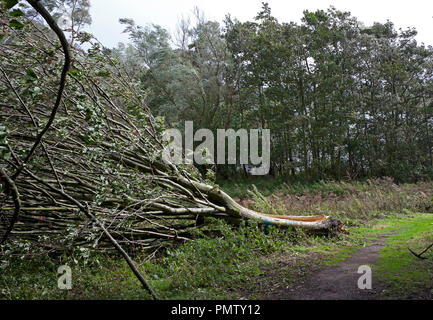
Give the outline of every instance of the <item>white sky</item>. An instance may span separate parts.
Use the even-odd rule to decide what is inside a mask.
[[[160,25],[169,31],[174,32],[180,17],[190,15],[194,6],[198,6],[205,14],[206,18],[210,20],[222,21],[227,13],[241,21],[252,20],[261,8],[262,0],[130,0],[91,0],[91,13],[93,22],[89,29],[106,47],[113,47],[119,42],[128,42],[127,34],[122,34],[123,26],[118,22],[119,18],[133,18],[137,24],[142,25],[153,23]],[[388,19],[392,21],[397,28],[415,27],[418,32],[417,40],[428,45],[433,45],[433,1],[429,0],[307,0],[300,1],[287,0],[267,0],[275,17],[281,22],[288,22],[293,21],[299,23],[305,9],[312,11],[319,9],[325,10],[331,5],[342,11],[349,11],[368,26],[375,22],[384,22]]]

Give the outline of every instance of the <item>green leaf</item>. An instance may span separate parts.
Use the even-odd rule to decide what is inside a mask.
[[[22,13],[22,11],[18,9],[15,9],[10,12],[9,13],[10,16],[14,17],[18,17],[23,16],[25,15],[23,11]]]
[[[38,79],[38,78],[35,72],[30,68],[29,68],[27,69],[26,70],[26,74],[30,77],[37,79]]]
[[[2,159],[7,161],[8,160],[9,160],[11,156],[11,152],[9,151],[3,151],[1,152],[0,153],[0,158],[2,158]]]
[[[24,26],[25,25],[20,22],[14,19],[10,21],[9,26],[16,29],[22,29]]]
[[[18,0],[3,0],[3,1],[5,4],[7,9],[10,9],[15,6],[18,2]]]
[[[72,69],[70,72],[71,75],[76,77],[80,77],[82,75],[82,71],[77,69]]]

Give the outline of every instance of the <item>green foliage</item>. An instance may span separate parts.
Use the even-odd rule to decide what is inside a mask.
[[[26,14],[22,11],[18,9],[15,9],[11,11],[10,10],[9,15],[12,17],[20,17],[25,15]]]
[[[90,14],[90,0],[40,0],[43,4],[53,15],[55,19],[59,19],[60,17],[70,13],[73,25],[70,27],[73,29],[74,35],[78,33],[82,27],[91,24],[92,20]],[[65,9],[68,9],[72,12],[65,12]]]
[[[52,159],[41,156],[31,164],[40,173],[49,167],[48,159],[62,169],[49,179],[53,182],[59,173],[68,183],[67,188],[78,182],[86,186],[80,196],[90,195],[88,201],[101,216],[106,212],[97,206],[111,202],[122,211],[130,205],[132,196],[137,197],[135,206],[165,194],[159,187],[151,186],[152,178],[103,157],[101,146],[129,157],[149,152],[150,165],[158,161],[158,151],[154,151],[152,141],[146,134],[149,115],[142,108],[147,103],[157,117],[154,124],[158,135],[167,125],[182,127],[182,121],[192,120],[207,128],[270,128],[272,133],[272,171],[277,179],[240,179],[235,186],[222,185],[241,198],[252,196],[249,205],[263,212],[282,214],[324,214],[339,218],[349,225],[359,226],[390,215],[409,217],[415,211],[431,211],[433,195],[430,183],[398,185],[388,179],[349,183],[334,183],[330,178],[364,178],[374,176],[392,176],[397,182],[430,179],[433,173],[432,122],[433,50],[416,44],[414,30],[396,31],[391,22],[362,29],[356,17],[332,8],[326,11],[305,12],[301,25],[282,23],[272,16],[269,6],[265,3],[254,21],[240,22],[227,17],[224,28],[218,22],[208,21],[197,10],[195,26],[183,21],[177,45],[173,48],[171,35],[158,25],[139,27],[131,19],[122,19],[133,44],[108,51],[94,41],[87,52],[74,50],[74,67],[70,71],[62,111],[44,140],[62,152]],[[294,230],[284,230],[250,224],[233,227],[223,222],[208,221],[206,227],[196,231],[196,240],[172,248],[164,254],[142,264],[140,269],[153,275],[152,283],[163,297],[225,297],[220,288],[230,286],[241,288],[261,274],[259,258],[292,250],[305,251],[322,240]],[[149,298],[137,286],[126,265],[111,255],[94,255],[88,248],[67,246],[72,255],[46,259],[45,246],[64,245],[77,239],[96,245],[100,239],[100,229],[88,223],[83,237],[78,228],[64,228],[58,237],[39,237],[38,247],[27,241],[19,241],[2,248],[1,296],[13,299],[40,297],[51,298]],[[46,123],[45,107],[53,95],[51,88],[56,87],[63,55],[45,46],[41,36],[34,39],[32,26],[25,19],[15,0],[2,0],[7,9],[14,9],[5,15],[7,32],[2,33],[0,41],[10,32],[18,34],[9,48],[28,48],[5,55],[2,65],[23,67],[13,80],[22,102],[2,78],[0,90],[14,116],[20,115],[15,109],[24,102],[38,118],[36,124],[17,125],[13,131],[34,132]],[[79,280],[73,292],[65,293],[52,289],[57,263],[72,263]],[[78,30],[90,22],[89,1],[79,1],[73,13],[72,40],[90,41],[93,37]],[[384,252],[384,273],[401,272],[409,266],[407,257]],[[412,228],[394,243],[399,251],[412,234],[431,241],[427,223],[418,229]],[[7,128],[0,125],[0,160],[8,160],[11,155]],[[13,146],[18,157],[25,155],[31,136]],[[63,14],[57,4],[73,2],[45,0],[46,4],[56,17]],[[74,168],[86,168],[92,177],[70,177]],[[215,173],[206,167],[205,178],[214,182]],[[131,117],[141,125],[137,129],[127,126]],[[223,167],[217,172],[223,176],[235,171]],[[133,147],[141,139],[148,149]],[[420,279],[420,273],[413,273],[409,279]],[[121,62],[125,64],[126,73],[119,72]],[[76,131],[75,140],[66,140]],[[330,250],[329,246],[321,245],[320,250]],[[44,63],[35,66],[33,59]],[[110,129],[108,121],[116,123]]]
[[[19,20],[12,19],[11,21],[10,19],[9,26],[16,29],[22,29],[24,28],[24,24],[18,21]]]
[[[2,0],[2,2],[3,2],[7,9],[11,9],[12,8],[17,4],[18,4],[18,0]]]
[[[205,20],[199,10],[195,12],[196,23],[181,21],[177,36],[172,38],[167,31],[156,25],[141,27],[129,19],[122,19],[133,43],[133,46],[121,46],[113,51],[114,55],[127,63],[128,69],[148,92],[149,105],[154,113],[164,115],[169,126],[183,128],[183,121],[192,120],[206,128],[269,128],[271,132],[271,173],[275,176],[289,176],[310,181],[391,176],[397,181],[406,182],[430,179],[433,167],[432,122],[433,113],[431,91],[433,83],[433,48],[417,44],[415,39],[416,31],[412,29],[397,31],[391,21],[361,28],[362,23],[349,13],[340,11],[332,7],[325,11],[305,11],[301,24],[281,23],[273,16],[269,5],[265,3],[253,21],[240,22],[227,16],[224,28],[215,22]],[[229,165],[221,165],[217,173],[220,178],[233,176],[237,169]],[[177,45],[174,49],[168,45],[170,40]]]

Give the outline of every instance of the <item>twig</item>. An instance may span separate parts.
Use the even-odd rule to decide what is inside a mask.
[[[408,250],[415,256],[420,259],[424,260],[428,259],[426,257],[422,257],[422,255],[428,251],[429,249],[433,247],[433,243],[430,245],[424,250],[419,254],[416,253],[408,247]]]

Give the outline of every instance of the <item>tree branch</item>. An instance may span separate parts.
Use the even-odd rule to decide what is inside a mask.
[[[38,135],[35,142],[23,162],[11,179],[15,180],[19,175],[22,171],[24,167],[32,157],[35,151],[41,142],[44,135],[50,128],[54,120],[62,99],[62,95],[65,87],[66,82],[66,78],[70,67],[71,61],[71,56],[68,42],[63,32],[59,27],[54,19],[48,11],[42,5],[39,0],[27,0],[30,5],[40,14],[48,24],[52,30],[56,33],[62,46],[65,58],[64,64],[61,75],[59,87],[57,93],[57,97],[49,119],[47,123],[43,129]]]

